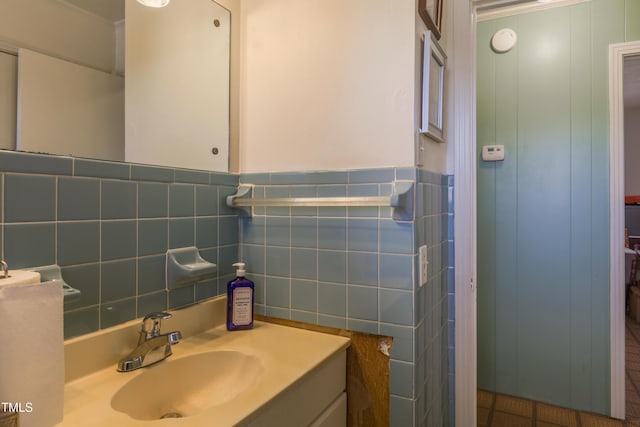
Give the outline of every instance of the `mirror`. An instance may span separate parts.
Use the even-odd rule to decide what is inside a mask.
[[[230,109],[230,46],[231,12],[213,0],[172,1],[167,7],[156,9],[143,6],[135,0],[3,0],[0,4],[0,87],[8,90],[0,90],[0,148],[4,148],[184,168],[229,172]]]

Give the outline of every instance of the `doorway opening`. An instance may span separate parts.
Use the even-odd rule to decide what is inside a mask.
[[[632,396],[633,388],[629,389],[631,395],[626,397],[626,381],[631,379],[626,371],[627,363],[625,359],[626,315],[626,285],[630,276],[625,277],[626,267],[626,256],[635,257],[634,252],[625,250],[626,211],[630,213],[628,226],[634,227],[633,213],[635,206],[625,204],[625,196],[630,196],[626,199],[631,202],[636,190],[632,182],[636,178],[630,178],[629,183],[625,183],[625,168],[630,175],[635,175],[635,169],[640,170],[640,166],[636,168],[626,167],[632,159],[626,159],[625,126],[625,111],[630,111],[634,102],[632,92],[634,84],[632,80],[640,81],[637,77],[640,73],[640,41],[610,45],[609,53],[610,135],[610,324],[611,370],[611,416],[624,419],[626,415],[633,416],[631,412],[625,412],[625,399]],[[629,126],[634,120],[628,118]],[[635,392],[640,398],[640,389]],[[638,110],[640,110],[640,100],[638,100]],[[629,149],[633,148],[629,139]],[[633,350],[631,340],[629,350]],[[640,88],[637,96],[640,99]],[[637,180],[640,182],[640,173]],[[637,191],[640,193],[640,185]],[[631,239],[629,245],[633,244]]]
[[[638,273],[640,269],[640,56],[625,56],[623,66],[624,145],[624,167],[625,221],[625,263],[626,293],[625,345],[625,415],[627,420],[640,422],[640,277]]]

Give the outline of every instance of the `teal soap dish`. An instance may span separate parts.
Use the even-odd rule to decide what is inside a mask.
[[[61,270],[59,266],[54,264],[54,265],[43,266],[34,268],[30,268],[29,270],[40,273],[41,282],[45,282],[54,280],[58,280],[62,282],[64,303],[66,304],[75,301],[79,299],[81,295],[81,291],[72,287],[64,281]]]
[[[186,248],[169,249],[166,254],[166,289],[174,289],[192,284],[197,282],[215,277],[217,270],[217,265],[207,261],[201,257],[197,247],[184,247]]]

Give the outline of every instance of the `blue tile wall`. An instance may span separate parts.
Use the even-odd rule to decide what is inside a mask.
[[[226,292],[226,282],[234,276],[233,263],[243,258],[256,285],[256,312],[269,315],[323,325],[394,336],[394,346],[391,352],[391,427],[453,425],[453,324],[453,177],[414,168],[388,168],[351,171],[233,175],[0,150],[0,205],[2,209],[0,256],[14,269],[60,264],[65,281],[82,292],[81,298],[65,305],[65,337],[85,334],[139,317],[149,312],[184,306]],[[415,182],[415,212],[411,221],[392,221],[389,207],[256,208],[254,217],[238,219],[237,212],[225,205],[226,196],[235,193],[239,181],[255,184],[254,197],[286,197],[390,195],[394,179]],[[217,278],[168,292],[165,288],[164,256],[166,249],[197,244],[203,257],[219,265]],[[417,250],[420,245],[428,246],[429,274],[426,286],[418,286]]]
[[[447,277],[448,301],[448,344],[448,355],[449,359],[448,368],[449,394],[449,422],[451,426],[455,426],[455,366],[454,362],[455,350],[455,343],[454,339],[455,329],[455,274],[454,241],[454,176],[448,176],[446,194],[443,194],[443,200],[446,201],[447,220],[443,225],[443,232],[448,248],[446,262],[448,272]]]
[[[236,192],[238,175],[138,165],[0,150],[0,201],[2,208],[0,257],[9,263],[10,268],[25,268],[60,264],[65,281],[82,292],[80,299],[65,305],[64,321],[65,337],[77,336],[143,316],[149,312],[187,305],[226,292],[225,283],[233,277],[232,263],[237,261],[239,243],[237,214],[225,206],[225,196]],[[165,291],[165,252],[170,247],[190,246],[198,244],[204,258],[219,265],[217,278],[169,292]]]
[[[415,182],[415,216],[409,222],[391,220],[392,210],[387,207],[295,207],[255,208],[253,217],[240,219],[240,256],[247,264],[249,276],[256,284],[256,312],[267,315],[371,333],[387,334],[394,336],[394,346],[391,352],[391,427],[453,425],[452,377],[453,331],[453,285],[453,258],[449,254],[453,237],[452,177],[414,168],[385,168],[334,172],[240,174],[240,182],[254,185],[254,197],[390,196],[394,179]],[[429,274],[427,285],[419,287],[417,276],[417,252],[420,245],[428,246]]]

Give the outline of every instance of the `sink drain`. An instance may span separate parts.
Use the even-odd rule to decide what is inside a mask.
[[[182,414],[181,414],[177,412],[170,412],[161,416],[160,419],[173,418],[181,418],[183,417]]]

